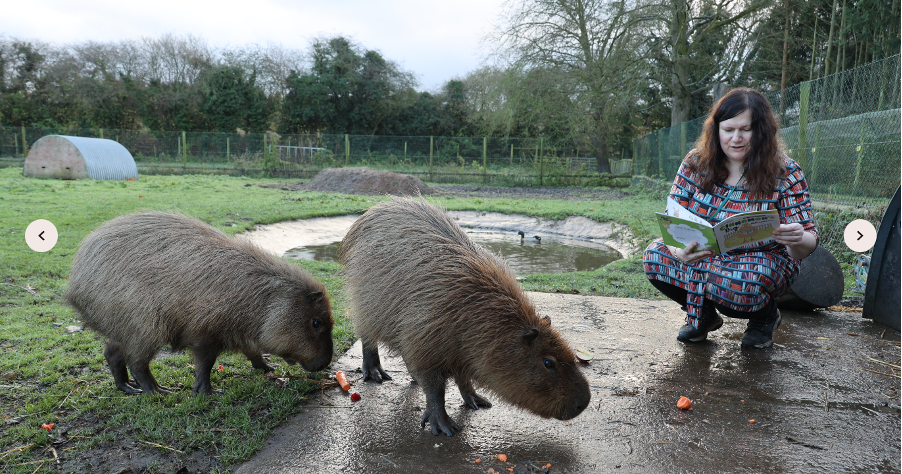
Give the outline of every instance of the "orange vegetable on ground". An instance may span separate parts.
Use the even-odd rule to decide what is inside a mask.
[[[692,405],[692,401],[688,398],[684,396],[681,396],[677,403],[678,408],[686,410],[690,409]]]
[[[497,459],[498,459],[502,462],[507,462],[507,456],[504,454],[499,454],[498,456],[497,454]]]
[[[341,370],[335,373],[335,377],[342,389],[346,391],[350,389],[350,385],[346,375]]]

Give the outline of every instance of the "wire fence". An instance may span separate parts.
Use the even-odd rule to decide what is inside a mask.
[[[835,254],[849,253],[843,241],[844,228],[849,221],[859,218],[868,220],[878,229],[884,212],[900,183],[900,154],[900,55],[778,91],[765,94],[781,121],[781,135],[787,154],[799,163],[805,173],[814,205],[816,219],[822,243]],[[670,183],[680,164],[700,134],[705,117],[662,129],[634,141],[634,173]]]
[[[19,164],[36,140],[47,135],[64,135],[112,139],[123,145],[133,156],[141,173],[160,174],[217,173],[292,178],[309,178],[325,168],[363,166],[415,175],[432,182],[473,183],[535,186],[588,185],[628,186],[632,167],[632,159],[611,159],[611,173],[598,173],[596,159],[565,142],[539,138],[357,136],[353,135],[295,135],[117,130],[23,127],[0,127],[0,160]]]

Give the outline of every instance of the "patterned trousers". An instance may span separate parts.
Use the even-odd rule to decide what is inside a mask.
[[[756,313],[772,304],[772,299],[786,291],[800,272],[800,262],[779,251],[780,247],[774,245],[772,250],[755,250],[731,254],[715,255],[692,265],[684,264],[671,254],[667,246],[660,239],[651,243],[644,253],[644,269],[648,278],[685,290],[687,295],[685,305],[688,323],[697,328],[705,300],[709,300],[718,306],[740,313]]]

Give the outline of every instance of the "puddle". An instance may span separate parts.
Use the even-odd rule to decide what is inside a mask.
[[[607,245],[591,241],[554,235],[546,235],[539,240],[530,235],[521,240],[517,233],[480,228],[464,228],[468,235],[477,243],[504,257],[516,275],[524,275],[538,273],[557,273],[594,270],[622,258],[620,253]],[[305,246],[289,250],[283,256],[287,258],[323,261],[338,261],[338,241],[329,244]]]
[[[625,230],[608,223],[601,223],[582,217],[570,217],[561,221],[543,220],[528,216],[468,211],[451,211],[447,213],[460,224],[472,239],[504,257],[517,275],[594,270],[638,251],[629,244],[632,240]],[[337,246],[359,215],[317,218],[261,226],[246,235],[248,239],[272,253],[289,258],[323,261],[337,261]],[[521,241],[518,231],[522,231],[526,234]]]

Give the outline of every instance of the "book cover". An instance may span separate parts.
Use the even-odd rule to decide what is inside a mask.
[[[667,213],[656,213],[664,243],[675,247],[684,248],[692,242],[697,242],[696,251],[711,250],[719,255],[747,244],[762,244],[772,239],[773,232],[780,224],[778,211],[774,210],[756,211],[737,214],[713,226],[704,219],[694,214],[668,196]]]

